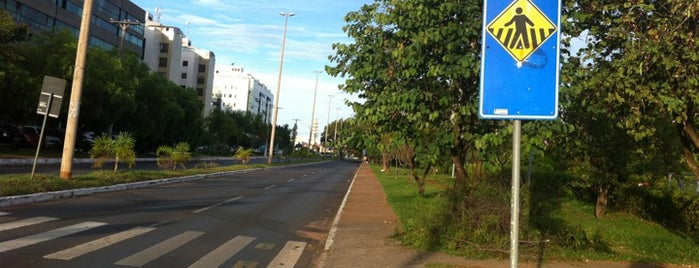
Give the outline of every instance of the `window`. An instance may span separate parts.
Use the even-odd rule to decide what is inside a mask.
[[[181,77],[182,79],[186,79],[187,77],[187,73],[181,73]]]
[[[160,57],[159,60],[159,67],[167,67],[168,61],[169,60],[165,57]]]
[[[204,90],[203,88],[197,88],[197,92],[198,96],[201,96],[199,97],[203,96]]]
[[[185,67],[189,66],[188,65],[188,60],[187,62],[186,60],[182,62],[182,66]]]
[[[169,49],[169,45],[170,44],[166,43],[161,42],[160,45],[160,52],[163,53],[168,53]]]
[[[203,78],[198,78],[197,80],[197,84],[202,85],[205,83],[205,79]]]
[[[206,65],[202,64],[200,64],[199,67],[198,71],[201,72],[205,72],[206,70]]]

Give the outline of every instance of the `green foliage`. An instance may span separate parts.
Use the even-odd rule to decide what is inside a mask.
[[[114,160],[115,164],[114,169],[115,174],[118,170],[119,162],[124,161],[128,163],[130,168],[132,168],[136,161],[136,155],[134,150],[135,140],[130,132],[122,132],[114,139],[106,135],[100,135],[94,139],[94,144],[89,152],[89,156],[97,159],[92,166],[96,168],[102,168],[103,164],[108,160]]]
[[[158,157],[157,163],[161,168],[168,169],[173,168],[171,169],[176,170],[177,166],[179,165],[186,169],[187,168],[186,164],[191,158],[191,154],[189,151],[189,144],[185,142],[181,142],[173,146],[169,146],[163,145],[157,148],[156,154]]]
[[[576,188],[572,187],[578,177],[555,171],[534,172],[531,182],[523,184],[520,228],[520,258],[524,260],[543,262],[554,260],[566,262],[588,260],[614,260],[638,263],[665,263],[686,264],[699,262],[699,252],[695,250],[696,240],[663,228],[659,225],[622,212],[611,212],[604,221],[597,220],[590,212],[595,209],[590,203],[576,200]],[[509,246],[509,192],[507,180],[488,180],[473,185],[458,194],[451,194],[452,189],[443,186],[450,184],[451,179],[443,175],[435,175],[428,184],[425,197],[419,197],[414,191],[405,176],[382,175],[379,166],[373,165],[373,170],[382,184],[388,201],[400,219],[402,229],[395,235],[404,244],[429,251],[442,251],[471,258],[507,258]],[[696,208],[688,210],[696,214]],[[699,202],[692,201],[692,206]]]
[[[244,164],[248,164],[251,158],[253,151],[252,149],[239,148],[236,152],[234,156],[234,158],[241,160],[242,163]]]

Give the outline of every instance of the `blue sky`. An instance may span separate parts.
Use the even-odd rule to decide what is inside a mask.
[[[216,54],[216,66],[229,66],[233,64],[244,67],[245,72],[253,75],[268,87],[272,93],[276,93],[279,68],[284,19],[279,12],[292,12],[296,15],[289,18],[287,30],[286,45],[279,100],[279,112],[277,124],[293,126],[295,119],[299,119],[298,125],[299,139],[307,142],[310,129],[314,87],[316,79],[315,70],[324,70],[325,65],[329,65],[328,56],[333,54],[332,43],[349,43],[353,41],[341,30],[345,24],[344,17],[348,12],[359,10],[362,5],[372,3],[374,0],[257,0],[251,1],[229,0],[189,0],[179,1],[157,0],[130,0],[151,14],[155,14],[156,6],[161,9],[160,22],[165,25],[169,25],[181,28],[190,39],[195,47],[212,51]],[[328,120],[332,121],[353,116],[352,110],[344,104],[345,100],[358,100],[357,96],[351,96],[338,90],[338,85],[343,83],[343,79],[331,77],[323,72],[318,77],[318,88],[315,115],[321,133]]]

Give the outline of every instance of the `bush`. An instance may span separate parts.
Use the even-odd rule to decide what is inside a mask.
[[[161,146],[157,149],[156,153],[158,157],[157,164],[161,167],[165,169],[171,169],[176,170],[178,165],[182,166],[183,168],[187,168],[186,164],[191,158],[191,154],[189,151],[189,144],[185,142],[180,142],[175,147],[169,146]]]

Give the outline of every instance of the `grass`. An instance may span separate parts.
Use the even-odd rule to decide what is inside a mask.
[[[644,220],[631,214],[610,211],[604,219],[596,219],[593,214],[595,206],[570,198],[560,198],[544,218],[531,220],[545,221],[556,225],[562,234],[571,233],[570,238],[559,234],[550,236],[551,241],[538,248],[540,252],[535,256],[544,260],[575,261],[597,260],[660,264],[699,264],[699,247],[694,239],[668,230],[656,223]],[[455,251],[444,243],[437,241],[429,241],[434,239],[449,240],[447,233],[442,237],[435,237],[435,225],[441,225],[439,216],[447,197],[446,186],[450,186],[453,180],[445,175],[431,175],[428,179],[425,197],[418,197],[416,184],[408,179],[405,170],[399,170],[397,177],[393,169],[390,174],[381,173],[379,165],[371,167],[384,188],[388,201],[400,219],[401,231],[396,236],[404,244],[430,251],[440,251],[472,258],[483,258],[483,255],[474,254],[472,250],[464,249]],[[579,247],[574,246],[577,241],[561,241],[568,239],[579,239],[583,236],[588,242]],[[521,244],[520,254],[530,254],[533,250],[527,250],[528,245]],[[529,230],[533,233],[546,233],[540,230]]]
[[[128,171],[122,170],[116,173],[105,170],[97,170],[86,174],[74,176],[69,180],[64,180],[57,176],[44,174],[36,174],[34,178],[27,174],[0,175],[0,196],[8,196],[19,195],[43,192],[64,190],[113,185],[117,184],[133,182],[202,174],[209,174],[213,173],[248,169],[269,167],[271,165],[263,164],[252,164],[250,165],[237,165],[213,167],[210,165],[199,165],[203,167],[195,168],[171,170],[135,171]]]

